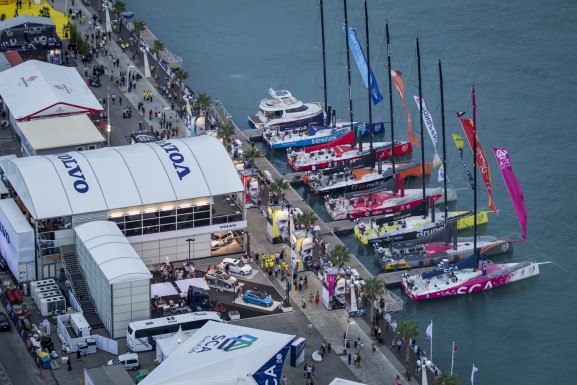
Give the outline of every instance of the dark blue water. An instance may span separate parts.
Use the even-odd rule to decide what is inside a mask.
[[[475,378],[477,384],[528,384],[575,383],[577,367],[570,362],[576,349],[575,252],[569,245],[576,229],[574,191],[577,186],[574,115],[577,91],[577,29],[574,20],[577,4],[574,0],[542,1],[438,1],[389,2],[369,1],[370,21],[371,63],[386,101],[373,108],[373,119],[388,120],[384,22],[389,19],[392,41],[393,66],[404,73],[406,97],[416,129],[419,119],[411,95],[417,93],[415,38],[420,37],[423,72],[423,95],[440,131],[437,60],[443,61],[448,132],[461,132],[454,111],[470,111],[470,85],[477,85],[479,138],[491,162],[496,205],[501,211],[482,232],[502,236],[520,233],[515,215],[492,155],[491,146],[509,148],[514,168],[523,188],[529,217],[528,242],[515,245],[514,259],[536,257],[553,263],[541,266],[541,276],[477,295],[407,305],[399,317],[415,319],[422,331],[434,319],[434,361],[443,369],[449,370],[452,340],[460,346],[454,370],[468,384],[473,363],[480,369]],[[171,1],[128,0],[129,9],[145,22],[165,45],[184,59],[184,66],[190,75],[188,83],[197,92],[205,92],[223,102],[239,126],[246,126],[246,116],[256,111],[260,100],[266,97],[268,88],[287,88],[306,101],[322,100],[322,76],[318,6],[316,1],[175,0]],[[344,40],[340,27],[343,13],[341,1],[325,1],[325,10],[329,80],[329,104],[337,109],[339,117],[348,117]],[[362,89],[357,68],[353,65],[353,108],[356,118],[367,119],[366,91]],[[361,1],[349,1],[349,24],[358,29],[360,41],[365,42]],[[454,185],[462,187],[463,171],[449,142],[450,177]],[[347,237],[343,240],[371,270],[372,253]],[[398,136],[406,136],[406,121],[395,94],[395,122]],[[458,207],[471,207],[471,192],[461,191]],[[283,167],[282,155],[274,154],[274,163]],[[486,193],[481,189],[479,204],[486,206]],[[427,144],[428,158],[432,148]]]

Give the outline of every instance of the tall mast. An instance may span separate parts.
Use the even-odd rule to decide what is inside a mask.
[[[348,34],[348,21],[347,4],[347,0],[344,0],[344,14],[346,45],[347,72],[348,85],[349,107],[349,118],[351,130],[355,135],[355,144],[356,142],[356,137],[357,133],[355,128],[353,125],[353,115],[352,92],[351,70],[350,59],[350,48]]]
[[[366,0],[364,1],[365,23],[366,42],[367,58],[367,75],[368,105],[369,119],[368,126],[369,134],[370,142],[369,140],[370,152],[370,166],[373,170],[375,166],[375,160],[373,144],[372,116],[371,86],[371,80],[370,49],[369,36],[368,15],[368,11],[367,4]],[[362,141],[359,142],[362,143]]]
[[[324,105],[326,118],[325,125],[329,127],[331,120],[331,116],[329,116],[328,106],[327,89],[326,59],[325,35],[324,22],[324,11],[323,0],[320,0],[320,6],[321,28],[322,50],[323,73],[323,77]]]
[[[417,55],[418,69],[418,79],[419,101],[420,130],[421,150],[421,156],[422,188],[422,196],[428,211],[428,206],[430,205],[426,201],[425,172],[425,169],[424,132],[422,110],[423,108],[422,101],[422,87],[421,66],[420,51],[419,40],[417,37],[416,42]],[[426,212],[424,218],[425,218],[427,214]]]
[[[394,143],[395,137],[394,132],[393,109],[392,84],[392,75],[391,73],[392,69],[391,65],[390,44],[389,30],[387,21],[386,26],[386,33],[387,55],[388,76],[389,94],[389,102],[390,116],[391,138],[391,157],[392,171],[393,177],[395,174],[395,170],[396,164],[394,154]],[[393,190],[396,195],[396,188]]]
[[[474,172],[474,185],[473,189],[474,195],[474,205],[473,209],[474,219],[474,252],[477,257],[477,262],[478,260],[477,237],[477,176],[477,137],[476,114],[476,101],[475,88],[473,84],[472,89],[472,96],[473,114],[472,112],[473,120],[473,154],[474,166],[473,164]],[[485,262],[483,259],[482,266],[482,272],[484,276],[486,273],[485,266]]]
[[[446,136],[445,127],[445,121],[444,98],[443,78],[441,60],[439,60],[438,62],[440,85],[440,91],[441,113],[442,135],[442,145],[443,157],[442,161],[443,175],[443,182],[444,204],[444,222],[445,228],[447,227],[448,215],[448,209],[447,204],[448,200],[447,195],[447,172],[446,153],[445,134]]]

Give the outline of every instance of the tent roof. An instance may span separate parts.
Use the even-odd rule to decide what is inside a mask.
[[[47,119],[39,119],[28,121],[19,122],[18,126],[32,149],[37,151],[46,149],[76,146],[88,144],[103,143],[105,139],[87,115],[83,114]]]
[[[99,385],[134,385],[134,382],[123,365],[118,364],[116,365],[104,366],[84,369],[85,373],[89,376],[92,384]]]
[[[94,221],[75,227],[76,236],[86,247],[94,260],[99,266],[110,284],[117,284],[117,283],[151,279],[152,275],[132,246],[118,228],[115,223],[106,221]]]
[[[1,161],[0,166],[25,205],[35,219],[42,219],[169,202],[242,192],[244,188],[226,151],[218,140],[209,136],[198,137],[138,144],[56,155],[35,156]]]
[[[42,17],[38,16],[24,15],[19,16],[15,17],[0,22],[0,31],[2,31],[27,24],[35,24],[42,25],[55,26],[54,21],[50,18]]]
[[[275,363],[282,368],[284,358],[277,355],[295,336],[244,327],[236,325],[220,323],[209,321],[174,352],[145,378],[140,385],[154,385],[158,384],[169,385],[199,385],[209,384],[213,385],[252,384],[256,383],[252,376],[272,358],[276,359]]]
[[[358,385],[359,383],[359,382],[347,380],[339,378],[335,378],[329,385]]]
[[[16,233],[18,234],[30,232],[33,232],[33,229],[24,216],[14,200],[12,199],[2,199],[0,202],[0,210],[3,211],[6,216],[10,221],[10,223]]]
[[[87,113],[93,111],[103,111],[102,107],[82,78],[76,68],[56,65],[36,60],[30,60],[0,73],[0,94],[16,120],[73,114]]]
[[[178,332],[174,336],[167,338],[158,339],[156,342],[157,345],[156,350],[160,349],[163,353],[164,357],[168,357],[182,345],[187,339],[191,337],[191,333],[187,334],[180,326]]]

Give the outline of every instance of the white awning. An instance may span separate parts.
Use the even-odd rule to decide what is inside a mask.
[[[197,287],[205,290],[209,290],[210,289],[205,280],[201,278],[190,278],[188,279],[175,281],[175,284],[178,286],[179,290],[183,293],[188,293],[188,290],[189,286]]]
[[[35,219],[41,219],[104,211],[108,210],[242,192],[244,188],[227,152],[218,140],[209,136],[136,144],[128,146],[102,148],[95,150],[54,155],[37,156],[0,161],[0,166],[23,202]]]
[[[209,321],[175,351],[145,378],[140,384],[145,385],[169,384],[174,385],[194,385],[267,384],[271,384],[274,378],[279,380],[290,342],[294,336],[228,324]]]
[[[0,73],[0,93],[5,103],[16,120],[32,119],[56,116],[94,112],[103,110],[103,108],[78,72],[76,68],[56,65],[36,60],[30,60]]]
[[[77,239],[82,242],[111,285],[122,282],[127,282],[152,279],[152,275],[132,246],[118,228],[115,223],[106,221],[95,221],[83,224],[74,228]]]
[[[177,289],[173,286],[171,282],[161,282],[163,283],[159,283],[153,284],[151,286],[151,290],[150,297],[153,298],[157,296],[160,297],[170,296],[174,295],[174,296],[178,295],[178,293]]]

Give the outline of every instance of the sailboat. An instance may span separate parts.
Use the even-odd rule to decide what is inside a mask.
[[[466,294],[491,289],[534,276],[539,274],[539,264],[535,261],[528,261],[513,263],[493,263],[486,260],[486,255],[479,252],[477,241],[477,223],[474,222],[474,252],[470,257],[454,265],[442,264],[430,272],[414,275],[405,274],[400,281],[404,292],[414,301]],[[526,212],[520,186],[512,170],[507,149],[493,149],[508,190],[513,202],[520,224],[523,230],[523,238],[526,239]],[[477,178],[477,148],[476,105],[474,86],[472,90],[473,110],[472,128],[474,161],[474,182],[476,186]],[[476,212],[477,200],[476,187],[474,188],[474,208]]]
[[[366,221],[357,221],[354,230],[356,237],[364,244],[379,242],[385,243],[406,241],[422,238],[440,231],[446,228],[450,222],[457,221],[457,230],[462,230],[473,226],[473,222],[476,217],[477,223],[488,223],[488,214],[482,210],[475,215],[470,211],[462,211],[448,212],[445,204],[445,210],[442,214],[435,212],[435,208],[432,204],[426,215],[414,215],[393,222],[388,219],[381,219]],[[428,113],[424,106],[422,92],[419,39],[417,39],[416,44],[418,66],[419,90],[419,97],[415,98],[419,104],[421,131],[421,143],[424,143],[424,131],[423,122]],[[425,180],[422,179],[422,200],[427,203]],[[425,168],[425,162],[424,145],[421,145],[421,157],[422,167]],[[428,120],[428,130],[430,134],[433,130],[432,121],[429,115]],[[447,191],[446,179],[443,175],[444,185],[444,191]],[[446,164],[443,164],[442,170],[446,170]],[[436,137],[436,133],[430,137]]]

